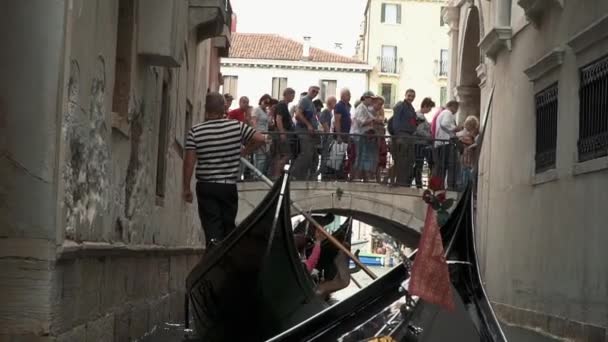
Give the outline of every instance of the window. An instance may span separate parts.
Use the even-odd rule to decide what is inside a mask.
[[[558,113],[558,84],[556,83],[538,93],[535,95],[536,125],[536,140],[535,163],[535,172],[540,173],[555,168],[556,162],[557,125]]]
[[[231,95],[236,98],[238,94],[237,92],[238,80],[238,76],[223,76],[223,84],[222,93],[227,93]]]
[[[169,124],[170,107],[169,100],[169,85],[167,81],[163,82],[161,101],[161,111],[159,127],[158,140],[157,163],[156,188],[156,195],[159,197],[164,198],[165,194],[165,183],[167,162],[166,155],[168,143],[168,133],[170,129]]]
[[[608,155],[608,55],[600,60],[582,68],[580,74],[580,82],[579,97],[580,95],[578,157],[580,162],[586,161],[606,156]]]
[[[395,91],[395,86],[394,84],[390,84],[383,83],[381,86],[380,93],[381,95],[385,100],[384,108],[392,108],[394,103],[394,97],[396,90]]]
[[[445,106],[447,102],[447,86],[446,88],[445,86],[440,88],[440,106],[445,107]]]
[[[188,100],[187,100],[185,116],[185,125],[184,127],[185,129],[183,141],[183,146],[187,145],[186,144],[186,138],[187,140],[189,130],[192,128],[193,122],[193,116],[192,111],[193,113],[193,107],[190,101]]]
[[[444,27],[445,23],[443,16],[444,9],[447,7],[443,6],[440,9],[440,26]]]
[[[336,96],[337,82],[336,80],[323,80],[321,81],[320,90],[320,97],[323,102],[325,102],[329,96]]]
[[[272,97],[276,99],[281,99],[284,91],[287,87],[287,78],[278,78],[274,77],[273,79],[272,77]]]
[[[118,114],[126,119],[128,115],[128,109],[131,85],[132,67],[132,63],[134,51],[134,26],[135,6],[133,0],[119,0],[118,23],[118,31],[116,47],[115,78],[112,107],[112,111]]]
[[[381,22],[389,24],[401,24],[401,5],[399,4],[383,3],[381,13]]]
[[[398,47],[394,46],[382,45],[380,68],[381,72],[386,73],[398,74],[397,67],[397,48]]]
[[[442,77],[446,77],[448,72],[448,50],[446,49],[441,49],[440,53],[439,72],[439,76]]]

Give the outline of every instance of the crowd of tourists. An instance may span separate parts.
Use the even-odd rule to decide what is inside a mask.
[[[405,98],[394,106],[392,117],[387,120],[384,113],[385,99],[367,90],[351,106],[351,92],[344,88],[340,93],[340,98],[328,97],[325,103],[318,99],[319,87],[313,86],[301,94],[297,104],[291,105],[296,95],[293,88],[286,88],[280,101],[266,94],[260,98],[256,107],[251,106],[248,97],[240,97],[238,108],[229,111],[234,97],[228,94],[209,93],[206,98],[204,122],[193,126],[188,134],[185,150],[183,177],[184,199],[191,203],[194,197],[190,183],[194,173],[197,181],[195,192],[208,243],[220,241],[234,229],[238,205],[237,182],[250,177],[241,163],[241,156],[250,157],[257,169],[271,177],[279,177],[286,162],[291,162],[291,174],[296,180],[335,179],[370,181],[375,180],[393,185],[422,187],[423,170],[428,170],[451,190],[467,181],[474,158],[473,150],[479,131],[479,122],[475,116],[468,117],[462,126],[457,124],[455,115],[460,107],[457,101],[451,101],[437,111],[430,122],[424,117],[436,106],[431,98],[424,98],[418,111],[412,106],[417,93],[411,89],[406,91]]]
[[[447,181],[447,186],[452,189],[464,184],[470,176],[475,140],[479,132],[479,120],[473,116],[468,117],[460,127],[455,121],[459,106],[457,101],[451,101],[436,111],[431,120],[427,120],[427,116],[436,105],[430,97],[423,98],[417,111],[413,105],[417,93],[412,89],[408,89],[403,100],[398,102],[393,108],[393,115],[388,120],[385,116],[385,99],[368,90],[353,102],[349,89],[343,89],[338,98],[331,96],[324,101],[318,99],[319,87],[311,86],[307,91],[300,94],[299,100],[295,102],[296,90],[286,87],[280,100],[266,94],[259,99],[255,107],[250,104],[249,98],[244,96],[239,99],[237,109],[229,110],[235,98],[229,94],[225,94],[225,118],[243,123],[266,135],[265,142],[248,157],[258,170],[271,178],[279,178],[284,165],[290,160],[292,164],[291,173],[295,180],[329,180],[372,181],[400,186],[414,186],[421,188],[425,179],[432,175]],[[253,173],[241,166],[238,181],[255,178]]]

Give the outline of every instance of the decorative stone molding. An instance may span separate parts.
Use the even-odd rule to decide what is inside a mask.
[[[479,44],[479,46],[483,53],[488,57],[494,62],[495,62],[498,55],[505,47],[509,52],[511,49],[512,27],[494,27],[484,36]]]
[[[551,7],[556,6],[563,8],[563,0],[518,0],[518,5],[524,9],[526,16],[535,26],[539,26],[542,19],[543,13],[550,9]]]
[[[216,37],[222,34],[226,25],[230,31],[230,27],[232,12],[231,7],[227,7],[225,0],[189,0],[188,16],[189,24],[189,28],[197,30],[197,40],[200,42],[206,39]]]
[[[460,8],[458,7],[452,6],[448,6],[443,9],[441,14],[445,23],[447,23],[450,29],[450,33],[453,31],[457,31],[459,30]]]
[[[212,39],[213,47],[217,48],[219,57],[229,57],[229,51],[231,40],[231,34],[229,26],[224,25],[222,33]]]
[[[478,79],[479,77],[480,82],[479,86],[482,87],[486,84],[487,78],[487,67],[485,63],[482,63],[475,69],[477,74]]]
[[[454,0],[449,4],[452,6],[458,7],[462,7],[464,5],[468,3],[468,4],[472,5],[474,4],[474,0]]]
[[[608,38],[608,14],[592,24],[576,35],[567,43],[572,48],[574,53],[578,54],[600,41]]]
[[[524,72],[532,82],[536,81],[546,74],[562,65],[564,61],[565,52],[563,48],[557,48],[552,51],[546,55],[542,57],[531,66],[524,70]]]
[[[464,102],[471,98],[474,98],[479,97],[480,91],[479,87],[471,86],[457,86],[455,89],[455,98],[460,102]]]

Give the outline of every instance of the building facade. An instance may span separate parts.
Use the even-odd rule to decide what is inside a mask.
[[[186,274],[200,258],[204,239],[195,206],[182,200],[181,174],[186,131],[194,123],[204,120],[204,104],[206,91],[219,89],[219,58],[229,50],[231,10],[229,0],[211,2],[204,0],[35,0],[1,2],[0,40],[6,48],[0,57],[0,211],[0,340],[90,341],[137,340],[163,321],[182,321]]]
[[[448,99],[447,79],[449,62],[448,53],[449,40],[447,36],[448,26],[443,20],[441,13],[447,1],[435,0],[368,0],[364,14],[365,18],[357,48],[357,56],[373,67],[368,76],[368,88],[385,97],[388,116],[391,116],[394,103],[403,100],[406,89],[412,88],[417,91],[416,108],[424,97],[431,97],[439,105],[443,105]]]
[[[361,96],[366,89],[366,82],[367,72],[372,68],[358,60],[327,51],[311,47],[308,38],[302,44],[291,39],[269,34],[233,33],[232,46],[229,57],[221,59],[221,71],[223,78],[222,92],[232,94],[237,100],[232,103],[233,108],[238,107],[238,98],[242,96],[249,97],[251,105],[255,106],[262,95],[269,94],[274,98],[281,99],[283,90],[288,87],[295,89],[297,94],[307,91],[311,85],[318,85],[322,89],[318,97],[324,101],[330,96],[338,96],[341,88],[350,88],[353,98]]]
[[[604,243],[608,240],[606,203],[608,199],[608,122],[606,102],[608,93],[608,2],[601,0],[578,1],[564,0],[451,0],[444,12],[450,31],[450,64],[449,81],[451,93],[462,103],[460,116],[481,113],[482,123],[487,119],[479,169],[477,233],[481,267],[488,293],[500,318],[507,323],[536,329],[555,336],[577,341],[605,341],[608,324],[608,251]],[[484,117],[494,91],[489,116]]]

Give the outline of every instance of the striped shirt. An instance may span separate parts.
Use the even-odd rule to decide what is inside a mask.
[[[198,181],[207,182],[236,183],[240,165],[240,160],[241,144],[247,144],[256,131],[246,124],[235,120],[220,119],[218,120],[212,120],[196,125],[189,131],[185,148],[188,150],[196,150],[197,158],[196,177]]]

